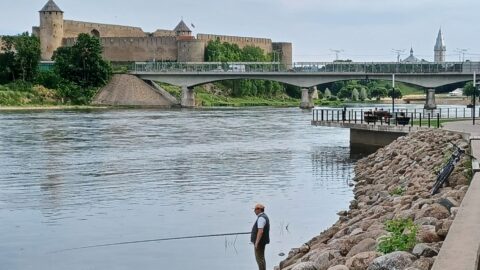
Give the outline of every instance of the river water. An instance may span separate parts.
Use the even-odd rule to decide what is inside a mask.
[[[319,233],[337,220],[335,213],[346,208],[353,195],[349,183],[353,177],[353,158],[349,150],[349,130],[310,126],[311,113],[293,108],[244,108],[240,109],[175,110],[111,110],[20,112],[0,112],[0,269],[71,269],[160,269],[179,270],[202,269],[216,270],[231,269],[256,269],[253,248],[247,235],[130,244],[80,249],[74,248],[95,245],[162,238],[250,231],[255,218],[252,207],[258,201],[264,203],[271,222],[271,242],[266,251],[268,268],[273,268],[291,248],[297,247]]]

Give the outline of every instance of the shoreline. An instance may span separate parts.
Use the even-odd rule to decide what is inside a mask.
[[[0,106],[0,111],[30,111],[51,110],[74,110],[95,109],[108,109],[113,107],[102,106],[84,105],[29,105],[27,106]]]
[[[374,270],[393,269],[430,270],[440,249],[468,188],[468,158],[464,155],[449,178],[450,186],[441,189],[436,195],[430,196],[430,189],[436,178],[435,170],[441,167],[447,155],[443,152],[450,148],[449,142],[453,142],[463,148],[468,147],[468,142],[464,140],[461,134],[443,130],[429,130],[412,133],[400,138],[373,154],[358,161],[355,167],[355,177],[354,200],[350,202],[349,210],[338,212],[339,220],[323,232],[300,247],[292,249],[286,258],[274,269],[291,270]],[[413,245],[408,247],[393,248],[394,252],[379,253],[379,244],[392,234],[385,223],[391,220],[409,220],[415,228]]]

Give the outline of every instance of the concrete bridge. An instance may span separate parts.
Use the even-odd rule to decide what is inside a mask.
[[[249,62],[223,63],[217,62],[191,63],[137,62],[132,67],[130,73],[144,80],[158,81],[182,87],[182,98],[181,105],[185,107],[195,107],[195,97],[193,87],[207,83],[225,80],[248,79],[270,80],[297,86],[302,88],[302,102],[301,106],[306,108],[313,107],[313,100],[312,96],[313,88],[317,85],[338,81],[349,80],[393,80],[420,86],[431,89],[441,86],[454,83],[472,81],[475,73],[480,73],[480,62],[410,63],[380,62],[367,62],[363,63],[353,62],[299,62],[288,68],[278,63]]]

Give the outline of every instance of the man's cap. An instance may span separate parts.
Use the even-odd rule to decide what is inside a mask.
[[[265,206],[263,204],[257,203],[254,207],[254,209],[265,209]]]

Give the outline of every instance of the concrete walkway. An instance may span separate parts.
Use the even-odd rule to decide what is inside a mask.
[[[480,171],[475,173],[469,188],[462,202],[458,212],[432,268],[432,270],[459,269],[457,270],[479,270],[480,244]],[[467,134],[469,138],[473,156],[480,160],[480,124],[473,125],[471,121],[463,121],[461,122],[453,122],[444,124],[444,129]]]
[[[466,121],[462,121],[448,122],[443,124],[443,129],[458,132],[467,133],[472,135],[470,136],[480,136],[480,119],[476,119],[476,124],[474,125],[472,124],[472,120]]]

